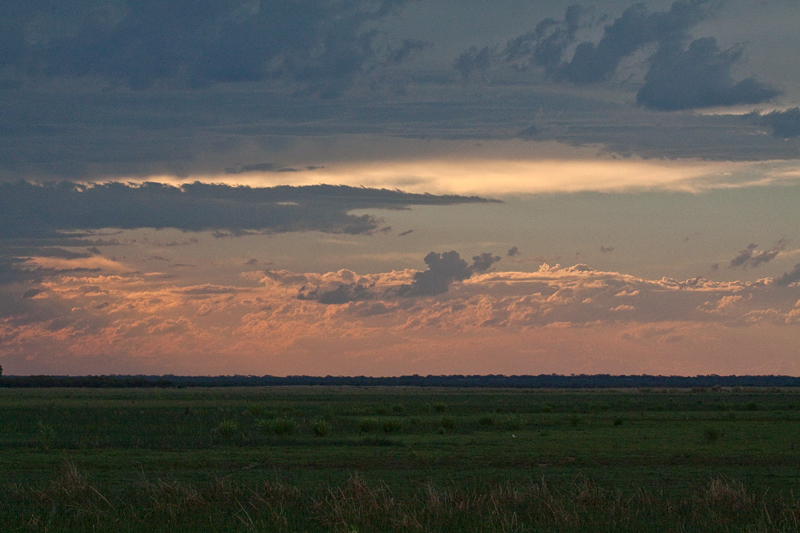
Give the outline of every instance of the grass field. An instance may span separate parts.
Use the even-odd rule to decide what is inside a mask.
[[[622,390],[567,391],[471,389],[288,387],[253,388],[121,389],[0,389],[0,523],[3,531],[737,531],[795,531],[800,529],[800,391],[794,389]]]

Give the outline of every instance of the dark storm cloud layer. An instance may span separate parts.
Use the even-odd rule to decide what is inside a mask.
[[[66,182],[50,185],[37,185],[26,182],[0,184],[0,238],[37,238],[58,236],[60,231],[82,231],[106,228],[174,228],[188,231],[221,230],[233,233],[251,231],[274,233],[297,231],[320,231],[330,233],[363,234],[378,230],[380,220],[371,215],[350,215],[349,210],[365,208],[403,209],[410,205],[443,205],[490,201],[476,197],[442,196],[340,186],[324,186],[256,188],[194,183],[178,187],[156,183],[146,183],[140,186],[112,183],[87,186]]]
[[[379,64],[400,62],[421,45],[408,41],[395,50],[377,45],[377,31],[364,29],[365,23],[383,18],[397,9],[406,0],[296,0],[289,2],[278,0],[221,0],[213,2],[174,0],[159,2],[92,1],[55,3],[33,0],[24,2],[4,2],[0,19],[0,65],[18,76],[97,76],[114,85],[125,85],[135,89],[148,89],[157,84],[202,87],[218,82],[245,82],[269,79],[286,79],[296,83],[306,92],[332,97],[347,89],[355,78]]]
[[[687,116],[671,113],[654,118],[647,110],[764,101],[777,90],[752,78],[737,79],[731,69],[740,64],[741,46],[722,50],[712,38],[691,42],[687,32],[714,17],[711,1],[678,1],[663,10],[633,5],[614,18],[573,5],[557,19],[534,15],[519,30],[503,36],[499,47],[470,37],[460,60],[457,51],[442,53],[447,34],[409,37],[392,25],[418,4],[396,0],[300,0],[296,2],[246,0],[138,2],[119,0],[30,1],[0,3],[0,181],[53,179],[96,180],[253,173],[287,173],[312,170],[329,162],[309,149],[301,156],[285,154],[298,139],[355,134],[408,139],[518,139],[598,146],[616,154],[650,157],[752,160],[796,158],[798,145],[752,135],[760,127],[770,128],[777,138],[800,137],[800,111],[769,113],[748,121],[718,116]],[[590,84],[620,77],[627,60],[637,60],[638,77],[610,99],[592,91]],[[502,67],[505,75],[485,84],[465,87],[458,76]],[[388,87],[401,77],[408,86],[407,97]],[[457,20],[459,2],[449,4]],[[637,108],[633,93],[642,85]],[[561,83],[573,84],[571,91],[562,91]],[[582,40],[600,30],[593,42]],[[725,2],[720,10],[736,8]]]

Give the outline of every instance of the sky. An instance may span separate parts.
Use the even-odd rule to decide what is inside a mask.
[[[352,375],[531,374],[800,375],[800,43],[800,0],[563,1],[559,0],[161,0],[31,0],[0,4],[0,363],[5,374]]]

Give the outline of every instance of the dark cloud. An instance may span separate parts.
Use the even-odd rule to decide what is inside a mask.
[[[791,271],[785,273],[775,281],[778,286],[787,286],[793,283],[800,281],[800,263],[797,263]]]
[[[520,254],[520,252],[517,246],[514,246],[508,250],[507,255],[509,257],[514,257]]]
[[[518,69],[524,69],[533,66],[541,67],[551,78],[581,85],[603,81],[616,71],[621,61],[647,45],[658,42],[683,40],[688,29],[706,18],[711,4],[710,0],[692,0],[674,2],[668,12],[651,12],[642,4],[636,4],[624,11],[621,16],[605,27],[599,43],[583,42],[578,43],[570,59],[565,59],[566,54],[575,45],[577,32],[580,28],[581,9],[578,5],[567,8],[563,21],[548,19],[538,24],[534,31],[510,41],[503,52],[503,57]]]
[[[213,2],[174,0],[163,2],[125,2],[97,5],[90,2],[51,3],[44,0],[31,0],[13,8],[4,4],[0,26],[0,65],[19,75],[42,76],[100,77],[110,84],[144,90],[161,84],[202,87],[219,82],[233,83],[266,80],[285,80],[299,84],[304,92],[333,97],[347,89],[355,79],[386,60],[386,45],[379,42],[379,33],[365,26],[396,11],[406,0],[299,0],[288,2],[277,0],[221,0]],[[396,64],[421,45],[411,40],[389,54],[388,60]]]
[[[397,293],[402,296],[431,296],[446,293],[449,289],[450,284],[468,279],[474,273],[486,272],[493,264],[501,260],[500,256],[494,256],[488,252],[473,257],[473,264],[469,265],[454,251],[441,253],[431,252],[423,259],[428,266],[428,270],[417,272],[414,277],[414,281],[410,284],[403,285]]]
[[[747,115],[748,118],[754,119],[757,124],[762,124],[772,128],[773,136],[781,138],[790,138],[800,136],[800,108],[795,107],[784,111],[775,111],[761,115],[757,112]]]
[[[325,167],[319,166],[308,166],[302,169],[291,167],[286,167],[267,162],[259,163],[224,168],[224,172],[227,174],[235,174],[250,173],[263,172],[286,173],[299,172],[302,170],[316,170]]]
[[[481,273],[486,272],[490,269],[493,264],[499,262],[502,258],[499,256],[494,256],[490,253],[482,253],[479,255],[473,257],[473,262],[469,269],[473,272]]]
[[[740,45],[721,52],[714,37],[694,40],[685,51],[680,43],[669,42],[661,46],[651,59],[651,67],[645,77],[645,84],[637,94],[637,103],[653,109],[662,110],[676,110],[718,106],[728,106],[740,104],[755,104],[767,101],[781,94],[780,91],[751,77],[734,84],[730,70],[743,54]]]
[[[552,79],[582,85],[605,81],[616,72],[622,60],[651,45],[657,45],[657,50],[650,58],[644,86],[637,93],[637,102],[651,109],[673,110],[760,103],[780,95],[780,91],[751,77],[738,82],[732,81],[731,68],[741,59],[742,47],[736,46],[721,52],[714,38],[696,39],[685,49],[689,29],[707,18],[716,3],[709,0],[681,0],[673,3],[667,12],[650,12],[644,4],[635,4],[623,12],[621,16],[605,27],[599,43],[581,42],[576,45],[582,10],[577,6],[569,7],[563,20],[548,19],[540,23],[535,30],[508,42],[502,55],[517,71],[539,66]],[[462,55],[464,67],[479,68],[476,53]],[[538,129],[530,128],[518,133],[521,137],[537,135]],[[565,58],[573,46],[574,50],[570,59]]]
[[[387,56],[387,62],[390,64],[399,64],[422,50],[432,47],[433,42],[409,39],[405,39],[400,47],[396,48],[390,50]]]
[[[489,47],[485,47],[479,50],[475,47],[473,47],[463,53],[455,60],[455,67],[463,79],[467,79],[473,71],[484,73],[489,69],[492,63],[493,52]]]
[[[412,229],[401,232],[401,233],[397,236],[402,237],[409,235],[415,231]]]
[[[729,268],[741,268],[745,269],[749,267],[754,268],[758,266],[762,263],[767,263],[773,259],[785,248],[786,244],[785,239],[780,239],[774,246],[767,250],[760,251],[756,251],[758,245],[753,243],[750,244],[733,259],[729,262]]]
[[[173,228],[190,231],[217,230],[227,235],[245,234],[252,231],[263,232],[321,231],[328,233],[363,234],[379,230],[379,219],[371,215],[354,215],[347,213],[353,209],[376,208],[402,209],[410,205],[441,205],[488,201],[478,197],[439,196],[340,186],[326,186],[254,188],[250,187],[195,183],[178,187],[155,183],[146,183],[139,186],[117,183],[82,185],[67,182],[45,185],[19,182],[0,184],[0,238],[57,237],[61,231],[85,231],[106,228]],[[50,250],[63,256],[64,251]]]
[[[428,270],[417,272],[412,283],[401,287],[399,294],[403,296],[425,296],[442,294],[447,292],[451,283],[467,279],[472,275],[472,271],[458,253],[454,251],[441,253],[431,252],[423,259],[428,266]]]
[[[608,254],[613,252],[615,248],[613,247],[609,247],[601,246],[600,251],[604,254]]]
[[[567,8],[564,20],[560,21],[550,18],[546,19],[538,24],[534,31],[527,33],[508,42],[502,56],[512,64],[515,70],[524,70],[532,66],[541,66],[548,75],[555,77],[562,67],[562,56],[566,49],[576,40],[576,33],[579,28],[579,20],[582,10],[580,6],[574,5]]]

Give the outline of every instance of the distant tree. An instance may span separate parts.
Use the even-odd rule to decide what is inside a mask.
[[[0,365],[0,376],[2,376],[2,365]]]

